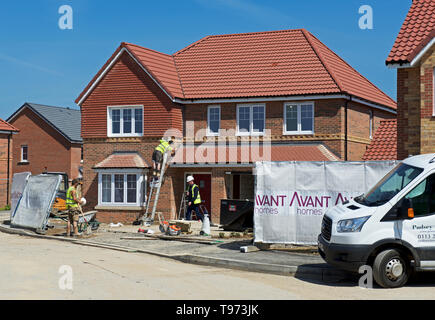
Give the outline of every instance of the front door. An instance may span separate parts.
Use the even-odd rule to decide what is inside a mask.
[[[211,214],[211,174],[188,174],[185,176],[192,175],[194,178],[194,183],[198,185],[202,203],[206,208],[209,213]]]

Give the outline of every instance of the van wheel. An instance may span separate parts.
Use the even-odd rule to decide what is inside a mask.
[[[408,260],[398,251],[394,249],[390,249],[380,252],[376,257],[373,266],[373,275],[375,280],[381,287],[388,288],[396,288],[401,287],[406,284],[410,276],[411,268]]]

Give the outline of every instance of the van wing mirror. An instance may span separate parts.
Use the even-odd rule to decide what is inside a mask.
[[[413,206],[412,201],[411,199],[405,199],[407,198],[403,199],[402,203],[399,209],[399,214],[400,218],[405,219],[413,219],[415,215],[414,214],[414,210]]]

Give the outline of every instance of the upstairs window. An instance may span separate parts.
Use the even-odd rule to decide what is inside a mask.
[[[314,103],[284,103],[284,134],[314,134]]]
[[[256,104],[254,105],[239,105],[237,108],[237,135],[261,135],[265,133],[265,104]]]
[[[221,119],[220,110],[220,106],[209,106],[208,109],[207,130],[207,135],[212,136],[217,136],[219,135],[220,127],[220,117]]]
[[[143,106],[127,106],[125,107],[108,107],[108,137],[126,137],[143,136]]]

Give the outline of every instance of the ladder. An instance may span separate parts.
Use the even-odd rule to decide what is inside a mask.
[[[178,219],[179,220],[184,219],[186,218],[187,206],[186,191],[184,191],[182,197],[179,210]],[[182,212],[183,210],[183,214],[182,216]]]
[[[166,169],[166,167],[168,156],[168,152],[164,152],[166,153],[163,156],[163,161],[161,166],[160,177],[158,181],[151,181],[150,184],[149,194],[147,199],[146,208],[145,214],[143,216],[141,221],[142,225],[147,224],[152,224],[154,221],[157,205],[160,193],[161,186],[163,182]],[[154,191],[155,191],[153,207],[151,213],[149,211],[150,207],[151,199],[153,195]]]

